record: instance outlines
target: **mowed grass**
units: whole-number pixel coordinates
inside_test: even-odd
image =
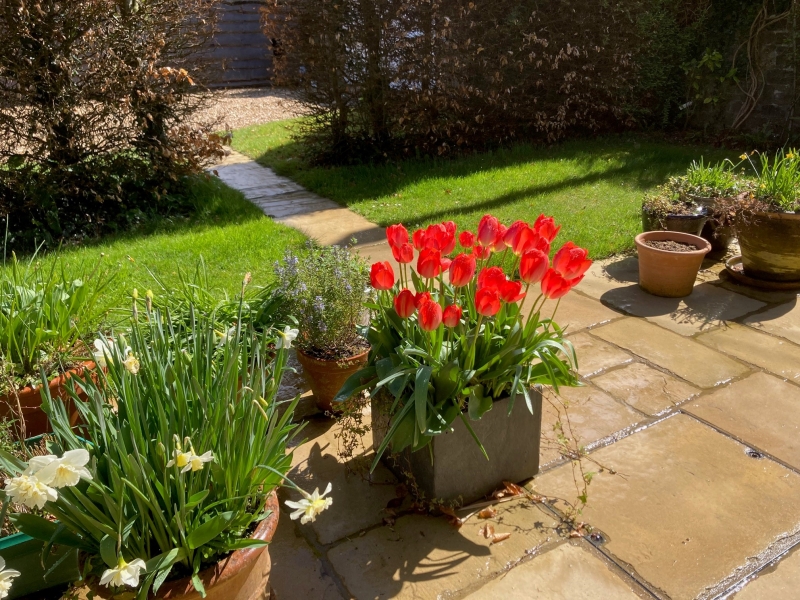
[[[683,173],[693,159],[717,160],[737,156],[740,152],[654,141],[631,135],[571,141],[547,147],[528,144],[450,159],[413,159],[385,164],[332,167],[311,166],[303,160],[302,146],[292,139],[292,120],[245,128],[235,132],[233,147],[315,192],[338,202],[382,226],[400,222],[411,228],[445,220],[454,220],[460,228],[475,228],[483,214],[492,213],[507,224],[518,219],[533,221],[541,213],[554,216],[563,226],[559,241],[571,240],[589,249],[595,259],[632,249],[634,236],[641,230],[640,206],[644,195],[673,175]]]
[[[299,248],[306,238],[299,232],[274,222],[248,201],[240,193],[211,177],[193,181],[190,192],[196,211],[190,218],[165,218],[150,224],[138,231],[106,238],[91,244],[41,255],[34,258],[46,264],[61,258],[66,266],[67,273],[73,276],[92,269],[99,262],[101,271],[115,275],[102,297],[98,311],[107,314],[117,307],[130,307],[132,290],[136,287],[142,297],[147,289],[159,290],[149,271],[153,272],[169,286],[178,283],[181,270],[192,276],[202,257],[212,289],[222,299],[226,293],[230,298],[239,293],[245,272],[252,272],[252,285],[265,285],[273,279],[273,263],[281,258],[286,248]]]

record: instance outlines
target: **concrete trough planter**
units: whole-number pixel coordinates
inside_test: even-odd
[[[753,215],[745,219],[740,218],[736,225],[741,249],[744,274],[755,279],[776,282],[800,282],[800,214],[792,213],[766,212]]]
[[[540,388],[530,390],[533,414],[528,409],[524,396],[520,395],[515,399],[511,415],[508,414],[509,399],[496,400],[493,406],[479,421],[470,421],[471,426],[487,451],[488,462],[460,418],[453,422],[454,431],[434,437],[431,443],[433,462],[428,448],[413,453],[407,448],[399,453],[385,452],[382,461],[402,480],[409,480],[408,473],[412,475],[415,483],[426,498],[458,502],[464,505],[474,502],[500,487],[503,481],[520,483],[538,474],[542,415],[542,396]],[[389,421],[387,411],[390,403],[380,394],[371,399],[373,447],[376,451],[388,431]]]

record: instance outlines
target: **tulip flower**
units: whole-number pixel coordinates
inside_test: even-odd
[[[494,246],[498,238],[500,224],[497,218],[487,214],[480,220],[478,227],[478,242],[481,246],[490,247]]]
[[[437,329],[441,323],[443,315],[441,306],[436,302],[432,300],[429,300],[422,303],[418,310],[418,318],[421,329],[425,331],[433,331]]]
[[[440,260],[441,272],[443,272],[448,271],[453,261],[450,258],[444,257]]]
[[[393,303],[396,313],[403,319],[408,318],[416,311],[415,301],[415,296],[409,289],[403,289],[394,299]]]
[[[478,245],[474,245],[473,252],[477,259],[488,259],[491,255],[492,251],[491,247],[487,246],[486,247]]]
[[[395,276],[391,264],[387,261],[373,263],[371,267],[370,278],[372,286],[377,290],[388,290],[393,287],[395,280]]]
[[[547,272],[541,282],[541,287],[543,295],[549,299],[559,299],[568,293],[573,286],[571,282],[563,277],[559,272],[551,268]]]
[[[300,518],[301,525],[309,522],[313,522],[319,514],[331,506],[333,499],[324,497],[332,490],[332,484],[329,482],[325,490],[321,495],[317,487],[311,495],[299,489],[304,498],[298,501],[285,501],[286,505],[295,510],[290,515],[290,519],[293,520]]]
[[[463,253],[458,255],[452,262],[449,269],[450,279],[450,283],[455,287],[462,287],[469,284],[474,276],[476,269],[476,259],[474,255],[468,255]]]
[[[412,262],[414,257],[414,250],[412,245],[406,242],[398,245],[390,245],[394,259],[399,263],[406,264]]]
[[[477,285],[478,289],[488,288],[498,292],[499,293],[504,284],[507,282],[507,278],[501,267],[484,267],[479,274]]]
[[[511,226],[508,227],[504,236],[504,240],[507,246],[512,247],[514,246],[516,240],[520,233],[522,229],[528,227],[527,222],[520,220],[518,220],[513,222]]]
[[[418,292],[414,298],[414,305],[418,310],[422,304],[427,301],[431,301],[431,296],[430,292]]]
[[[453,328],[457,326],[460,322],[463,312],[462,308],[459,306],[454,304],[446,307],[443,312],[442,321],[446,327]]]
[[[6,564],[4,559],[0,556],[0,599],[6,598],[9,594],[14,578],[18,577],[22,574],[18,571],[13,569],[6,569]]]
[[[566,279],[570,280],[581,276],[588,270],[592,263],[588,256],[588,251],[575,245],[571,240],[559,249],[556,253],[553,260],[553,268],[561,274]]]
[[[506,234],[508,229],[501,223],[498,226],[498,231],[496,240],[492,247],[494,252],[499,252],[505,250],[507,246],[504,240]]]
[[[401,224],[387,226],[386,232],[387,240],[390,246],[401,246],[409,242],[409,234],[405,227]]]
[[[553,217],[545,217],[542,213],[537,219],[534,225],[534,230],[542,237],[546,239],[548,243],[552,243],[553,240],[557,235],[561,227],[556,225]]]
[[[446,231],[445,243],[441,253],[445,254],[449,254],[455,249],[456,241],[456,231],[457,229],[455,223],[452,221],[448,221],[443,223],[445,227]]]
[[[438,250],[430,248],[424,248],[419,255],[417,265],[417,271],[421,277],[428,278],[433,278],[439,275],[442,269],[441,264],[441,252]]]
[[[418,229],[413,233],[412,238],[413,245],[417,251],[421,251],[425,247],[426,243],[426,233],[423,229]]]
[[[125,585],[136,589],[139,585],[140,571],[146,571],[146,563],[141,559],[135,559],[128,564],[120,555],[117,567],[105,570],[102,575],[100,581],[100,585],[119,587]]]
[[[525,223],[524,223],[516,228],[514,235],[507,235],[507,244],[511,247],[512,251],[516,256],[520,256],[526,251],[534,246],[539,237],[537,233]]]
[[[489,288],[484,288],[477,291],[475,299],[475,304],[476,310],[480,315],[488,317],[494,316],[500,309],[500,298],[499,294],[496,290]]]
[[[462,247],[466,248],[470,248],[475,245],[475,235],[471,231],[465,230],[460,233],[459,238],[459,242]]]
[[[508,303],[516,303],[525,297],[525,294],[522,290],[521,282],[517,281],[506,281],[502,286],[500,290],[500,294],[503,300]]]
[[[521,280],[528,284],[537,283],[542,280],[549,267],[549,258],[545,253],[537,249],[532,249],[527,251],[521,256],[519,268]]]

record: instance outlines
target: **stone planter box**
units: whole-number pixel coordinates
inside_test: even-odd
[[[434,437],[429,448],[413,453],[407,448],[399,453],[391,453],[389,447],[381,459],[401,480],[409,480],[408,473],[412,474],[415,483],[427,499],[457,501],[463,505],[471,503],[494,491],[505,481],[517,483],[530,479],[538,473],[542,414],[542,390],[537,388],[530,391],[533,410],[532,415],[522,394],[515,399],[512,414],[508,416],[508,399],[501,399],[478,421],[469,422],[486,450],[490,460],[485,457],[459,417],[453,424],[454,431]],[[388,431],[389,421],[387,411],[390,404],[379,394],[371,399],[373,447],[376,451]]]

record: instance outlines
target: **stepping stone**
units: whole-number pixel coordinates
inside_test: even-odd
[[[741,591],[731,596],[731,600],[797,600],[800,587],[800,553],[794,548],[774,566],[767,567],[753,580],[746,584]]]
[[[746,444],[766,452],[800,470],[800,387],[784,381],[766,373],[755,373],[747,378],[688,403],[683,410],[697,416],[734,436]]]
[[[632,591],[631,587],[620,578],[618,566],[605,564],[582,544],[578,545],[564,544],[553,550],[540,554],[492,580],[474,593],[467,596],[467,600],[528,600],[532,599],[561,600],[637,600],[641,597]]]
[[[574,347],[578,362],[578,371],[581,376],[588,377],[599,373],[607,369],[633,361],[633,356],[587,333],[579,333],[568,337]]]
[[[800,528],[800,513],[797,509],[797,499],[800,494],[800,476],[777,463],[767,459],[757,460],[746,455],[744,446],[688,416],[678,414],[592,454],[600,464],[616,470],[619,476],[604,471],[595,475],[588,491],[588,503],[580,518],[601,532],[608,541],[603,548],[632,571],[673,600],[690,600],[700,596],[712,598],[749,572],[757,569],[783,551],[780,539]],[[571,465],[567,464],[537,477],[532,483],[536,493],[568,499],[577,497]]]
[[[743,361],[750,363],[777,375],[800,383],[800,347],[784,339],[759,332],[751,328],[731,323],[725,328],[696,337],[696,340],[714,349],[736,357]]]
[[[656,416],[673,407],[682,403],[699,394],[700,390],[693,386],[643,363],[635,363],[592,378],[592,383],[617,399],[651,416]]]
[[[794,301],[773,307],[761,313],[747,317],[742,322],[746,324],[762,330],[787,339],[797,344],[800,344],[800,306]]]
[[[557,537],[557,522],[548,510],[527,500],[515,500],[496,505],[497,517],[485,520],[473,517],[457,530],[446,519],[415,515],[401,516],[391,527],[383,526],[368,531],[365,535],[347,540],[328,551],[328,558],[354,598],[365,599],[379,598],[430,600],[446,597],[495,575]],[[496,533],[511,532],[511,537],[494,545],[479,532],[487,523],[493,526]]]
[[[627,318],[592,330],[592,334],[623,348],[671,372],[696,386],[706,388],[718,385],[750,372],[749,368],[707,347],[685,337],[640,319]]]

